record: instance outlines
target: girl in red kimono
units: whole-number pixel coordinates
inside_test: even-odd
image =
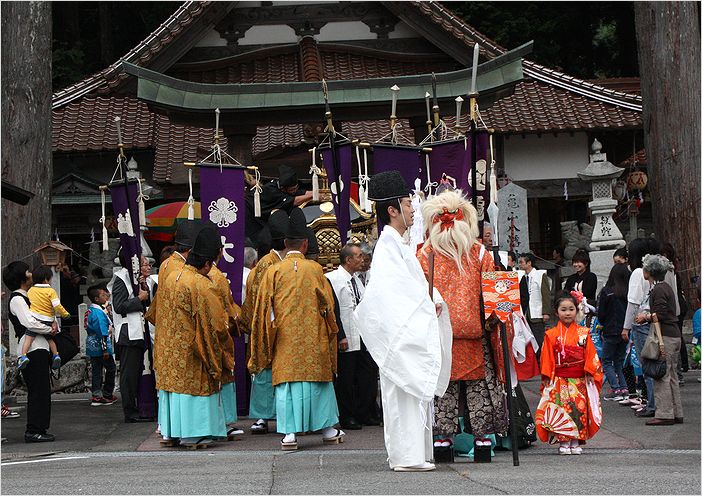
[[[547,331],[544,339],[541,358],[542,394],[535,417],[537,433],[540,439],[551,444],[560,443],[559,453],[565,455],[582,453],[581,446],[600,429],[602,415],[599,397],[603,379],[602,367],[589,334],[589,328],[576,325],[578,302],[574,296],[566,294],[557,299],[555,306],[559,321],[557,326]]]

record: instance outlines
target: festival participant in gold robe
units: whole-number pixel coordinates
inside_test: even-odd
[[[476,209],[462,195],[460,191],[446,190],[440,194],[433,196],[422,204],[422,213],[429,236],[417,255],[427,278],[430,273],[430,256],[434,262],[433,286],[440,291],[448,306],[453,334],[450,384],[445,394],[435,400],[434,409],[436,420],[434,446],[450,446],[459,430],[459,403],[466,404],[465,418],[477,445],[490,445],[489,434],[506,432],[508,427],[505,401],[506,397],[504,388],[498,379],[499,362],[491,351],[499,349],[499,336],[496,332],[485,333],[481,307],[481,273],[494,270],[493,257],[478,240],[478,221]]]
[[[272,382],[275,393],[278,432],[285,435],[281,442],[282,450],[297,450],[296,433],[322,430],[323,443],[343,443],[344,432],[334,427],[338,421],[338,409],[332,380],[336,369],[336,339],[337,329],[332,291],[319,264],[305,258],[308,242],[308,231],[304,214],[300,209],[291,212],[289,229],[285,240],[287,251],[285,259],[267,270],[261,283],[252,324],[263,331],[265,346],[253,348],[250,364],[254,364],[253,373],[260,373],[261,367],[272,366]]]
[[[214,284],[217,292],[224,305],[228,320],[228,332],[220,334],[223,360],[222,385],[221,394],[227,428],[228,439],[232,439],[238,435],[242,435],[243,431],[234,425],[237,420],[237,409],[235,377],[234,373],[235,359],[233,335],[238,335],[238,324],[241,312],[240,308],[234,301],[229,282],[224,274],[214,263],[208,275]],[[221,259],[221,251],[217,258]]]
[[[280,262],[285,256],[286,250],[284,241],[289,222],[288,214],[283,210],[276,210],[271,215],[267,224],[271,234],[272,246],[270,253],[261,258],[248,276],[246,286],[246,296],[242,307],[241,320],[241,326],[245,332],[249,332],[250,358],[248,364],[249,371],[254,374],[252,381],[249,409],[249,417],[258,419],[250,428],[252,434],[263,434],[268,432],[268,420],[276,417],[274,393],[271,378],[272,373],[269,364],[259,364],[252,361],[254,356],[260,356],[259,349],[267,347],[262,327],[252,325],[255,306],[258,298],[261,281],[268,268]],[[259,370],[255,374],[252,370]]]
[[[228,317],[221,299],[212,281],[207,277],[221,248],[220,236],[215,229],[204,227],[199,231],[192,249],[183,268],[167,277],[157,315],[159,322],[155,352],[156,377],[159,394],[159,423],[164,439],[179,439],[181,444],[193,448],[208,446],[212,439],[227,437],[227,433],[220,393],[222,378],[222,334],[228,333]]]
[[[158,306],[158,291],[170,273],[174,272],[179,272],[185,264],[185,261],[193,246],[195,238],[200,227],[200,221],[187,220],[179,223],[177,229],[175,236],[176,249],[167,260],[161,263],[158,272],[158,286],[155,294],[144,317],[151,324],[156,326],[156,313]]]

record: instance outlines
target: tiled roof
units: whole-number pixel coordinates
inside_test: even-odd
[[[149,110],[147,104],[131,97],[84,97],[52,112],[52,150],[61,152],[82,151],[117,150],[117,138],[114,117],[121,117],[123,141],[128,148],[142,149],[153,147],[155,128],[157,116]]]
[[[146,67],[164,48],[175,43],[191,24],[218,2],[184,2],[169,19],[119,61],[102,71],[53,95],[52,149],[61,152],[116,149],[115,130],[111,128],[114,116],[122,117],[124,141],[130,148],[152,148],[155,152],[154,179],[159,182],[182,183],[186,178],[182,162],[203,158],[212,141],[213,130],[172,124],[167,117],[150,112],[146,104],[131,96],[117,96],[115,90],[127,77],[120,68],[122,60]],[[552,70],[529,61],[524,61],[524,75],[530,78],[516,85],[514,94],[481,111],[487,125],[501,133],[534,132],[605,128],[641,127],[641,95],[618,91],[631,87],[618,82],[589,82]],[[447,71],[456,69],[458,64],[448,57],[411,54],[389,54],[351,47],[317,43],[306,37],[300,45],[282,46],[210,64],[176,64],[166,74],[191,81],[210,83],[282,82],[327,79],[353,79]],[[507,51],[484,36],[437,2],[408,2],[429,21],[437,25],[470,48],[477,41],[484,57],[491,59]],[[270,149],[298,145],[307,139],[303,124],[259,126],[253,141],[254,157]],[[343,133],[351,137],[375,142],[388,132],[388,124],[382,121],[343,122]],[[413,133],[407,121],[400,120],[403,134],[410,140]],[[444,115],[453,113],[444,109]]]
[[[341,80],[426,74],[433,72],[447,72],[461,68],[456,62],[447,58],[428,55],[380,55],[376,56],[362,53],[356,53],[351,50],[342,51],[319,45],[323,77],[329,80]]]
[[[234,62],[223,67],[215,68],[208,67],[208,64],[186,64],[178,65],[165,73],[175,78],[200,83],[212,83],[216,84],[233,83],[275,83],[300,81],[300,68],[298,50],[281,53],[269,54],[257,59]]]
[[[498,100],[489,108],[480,113],[488,127],[493,128],[500,133],[513,133],[559,131],[610,128],[633,128],[641,126],[641,113],[588,98],[582,95],[535,80],[518,82],[512,95]]]
[[[185,176],[182,165],[183,161],[193,161],[204,158],[213,141],[214,129],[199,128],[174,124],[165,116],[152,113],[144,102],[129,96],[96,97],[86,96],[52,112],[52,150],[58,152],[117,150],[114,117],[119,116],[122,122],[122,137],[127,149],[151,149],[155,150],[153,177],[158,182],[184,182]],[[225,137],[221,143],[226,150],[227,142]]]

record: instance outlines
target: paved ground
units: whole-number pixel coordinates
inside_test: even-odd
[[[647,427],[626,408],[610,402],[604,402],[604,426],[579,458],[558,456],[553,448],[540,443],[520,452],[520,467],[513,467],[510,452],[498,452],[491,464],[475,464],[466,459],[457,459],[457,463],[439,465],[437,472],[397,474],[387,468],[381,428],[366,428],[348,433],[346,443],[336,446],[323,446],[319,434],[300,437],[300,452],[281,453],[278,434],[254,436],[247,433],[240,441],[219,443],[210,449],[195,452],[159,447],[154,424],[123,424],[119,404],[90,408],[85,395],[54,395],[51,432],[57,436],[56,443],[28,444],[23,443],[24,418],[1,421],[2,436],[9,439],[2,446],[2,472],[1,489],[4,494],[115,494],[225,494],[230,493],[263,494],[349,494],[353,493],[390,494],[700,494],[700,384],[696,379],[700,373],[690,371],[682,391],[685,414],[685,424],[666,427]],[[538,383],[532,381],[522,384],[533,411],[537,401]],[[18,411],[25,413],[20,401]]]

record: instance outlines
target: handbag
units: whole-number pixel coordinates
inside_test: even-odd
[[[653,360],[657,360],[661,354],[662,344],[662,339],[660,333],[660,327],[656,315],[652,313],[651,317],[653,330],[656,332],[649,332],[641,352],[640,356],[645,359]]]
[[[656,379],[661,379],[667,373],[667,362],[665,358],[665,351],[659,323],[656,314],[651,315],[654,332],[649,334],[645,344],[649,344],[649,339],[655,334],[659,351],[658,355],[653,359],[645,357],[646,345],[642,353],[642,367],[644,375]]]
[[[56,345],[58,354],[61,356],[61,363],[63,367],[66,364],[76,356],[80,351],[78,346],[68,331],[62,331],[53,336],[53,339]]]

